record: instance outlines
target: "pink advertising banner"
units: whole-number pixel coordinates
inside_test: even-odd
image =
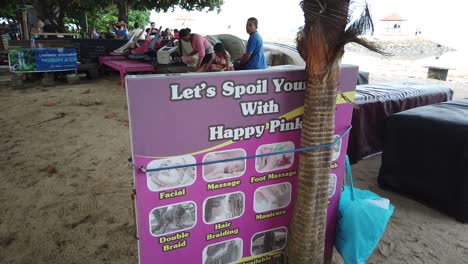
[[[299,153],[289,152],[300,147],[305,84],[304,67],[281,67],[267,70],[196,74],[128,76],[126,80],[130,121],[131,139],[136,195],[139,259],[140,264],[219,263],[276,263],[281,256],[288,239],[288,229],[294,207],[297,185]],[[344,136],[333,148],[333,160],[330,178],[325,255],[330,256],[333,250],[337,210],[341,190],[348,136]],[[350,127],[352,106],[344,97],[353,100],[358,68],[350,65],[342,65],[338,91],[344,95],[337,95],[335,135],[339,137]],[[283,154],[254,157],[258,155],[278,152]],[[186,166],[201,163],[205,165]]]

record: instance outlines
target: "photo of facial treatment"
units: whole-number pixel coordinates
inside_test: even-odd
[[[191,166],[189,167],[168,169],[156,171],[151,171],[146,173],[147,177],[147,185],[150,190],[156,192],[190,185],[194,183],[196,176],[196,166]],[[147,166],[147,169],[155,169],[190,164],[194,164],[197,162],[193,156],[183,156],[181,157],[174,157],[170,158],[151,161]]]

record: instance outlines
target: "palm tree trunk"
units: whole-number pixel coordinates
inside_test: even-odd
[[[302,147],[328,144],[333,142],[335,117],[337,84],[339,79],[339,65],[344,52],[344,47],[346,43],[354,42],[376,52],[383,53],[375,45],[361,38],[364,33],[369,31],[373,32],[373,25],[369,10],[365,1],[356,6],[362,8],[361,16],[356,19],[357,9],[350,11],[351,0],[302,0],[301,5],[304,12],[305,24],[303,29],[298,35],[298,50],[306,62],[306,71],[307,79],[301,145]],[[327,207],[328,203],[327,191],[330,175],[331,155],[332,151],[330,147],[300,153],[298,187],[293,216],[290,226],[285,257],[287,264],[313,264],[331,262],[330,258],[324,259],[324,251]]]
[[[128,17],[129,9],[128,2],[125,0],[121,1],[118,1],[117,3],[118,11],[118,20],[120,21],[122,20],[128,23]]]
[[[293,219],[290,228],[287,249],[287,262],[295,264],[308,264],[323,263],[323,257],[326,223],[326,214],[328,202],[327,190],[330,173],[330,167],[332,156],[332,149],[330,147],[300,153],[299,167],[298,188]],[[335,117],[336,89],[339,71],[339,64],[337,60],[328,71],[318,75],[310,71],[307,72],[307,76],[301,147],[314,146],[328,144],[333,142]]]

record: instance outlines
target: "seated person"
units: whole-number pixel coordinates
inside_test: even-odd
[[[200,72],[207,71],[211,71],[215,72],[220,71],[233,71],[234,69],[231,59],[231,58],[230,54],[226,51],[223,44],[221,43],[216,43],[214,47],[215,56],[210,60],[210,62],[201,67],[198,71]]]
[[[50,21],[51,20],[45,19],[44,24],[43,31],[46,33],[56,33],[56,31],[54,27]]]
[[[161,47],[160,43],[162,39],[163,38],[158,35],[148,35],[145,41],[138,47],[132,50],[131,53],[134,54],[139,55],[144,54],[148,52],[152,52],[156,51]],[[152,42],[157,41],[154,43]],[[154,46],[151,45],[153,44]]]
[[[192,46],[190,42],[181,41],[177,41],[175,44],[180,47],[180,53],[182,56],[182,62],[186,64],[188,67],[195,68],[198,63],[199,57],[199,53],[192,55],[193,50]]]
[[[128,33],[125,22],[123,21],[118,22],[120,23],[115,23],[113,24],[114,32],[116,36],[115,38],[118,39],[123,39],[128,40],[129,38]]]
[[[135,36],[135,39],[136,37],[138,41],[142,43],[146,38],[146,32],[143,31],[143,29],[141,29],[139,24],[140,23],[136,22],[134,24],[134,29],[131,34],[131,36]]]
[[[247,32],[250,36],[247,43],[246,52],[242,57],[242,58],[236,61],[235,64],[236,69],[248,70],[257,69],[267,69],[267,64],[265,58],[264,50],[263,45],[263,41],[260,35],[257,31],[258,23],[258,19],[252,17],[247,20],[246,29]]]
[[[97,29],[93,27],[92,32],[90,34],[91,39],[98,39],[100,38],[100,34],[95,30]]]
[[[179,30],[179,36],[182,41],[191,43],[193,50],[189,55],[193,55],[197,54],[199,55],[199,59],[197,63],[196,68],[198,69],[202,66],[210,61],[213,56],[214,51],[212,45],[208,42],[209,41],[200,34],[192,33],[186,29]]]
[[[149,36],[150,36],[160,33],[161,28],[162,30],[162,26],[158,29],[156,28],[155,23],[156,22],[151,22],[150,24],[150,28],[147,28],[145,31],[148,37]]]

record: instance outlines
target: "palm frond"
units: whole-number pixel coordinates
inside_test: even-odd
[[[367,3],[364,0],[364,8],[358,19],[354,21],[351,21],[351,17],[353,17],[355,11],[350,11],[348,17],[348,24],[343,36],[342,42],[337,45],[337,48],[341,48],[345,45],[349,43],[355,43],[360,45],[372,51],[380,54],[385,56],[389,56],[390,54],[382,51],[382,49],[374,43],[363,38],[361,36],[367,33],[373,34],[374,30],[374,26]]]
[[[373,33],[374,27],[366,1],[348,0],[303,0],[300,4],[304,12],[305,26],[301,29],[296,38],[298,51],[306,62],[316,74],[322,74],[328,70],[328,66],[340,58],[344,51],[344,46],[349,43],[353,42],[363,46],[372,51],[389,56],[373,43],[361,37],[363,35],[368,32]],[[352,5],[363,7],[363,10],[349,10]],[[355,12],[363,12],[359,16],[355,16]],[[359,18],[352,20],[355,17]]]

